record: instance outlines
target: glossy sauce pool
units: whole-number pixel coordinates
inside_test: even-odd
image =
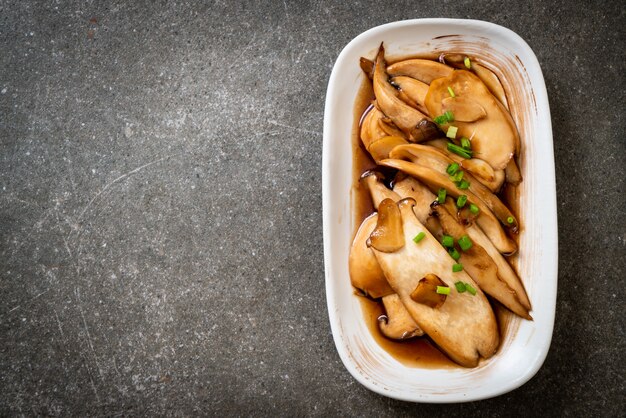
[[[380,347],[401,363],[409,367],[432,368],[440,368],[461,367],[452,361],[438,349],[428,337],[418,337],[402,341],[397,341],[386,338],[378,329],[378,317],[385,312],[381,301],[359,296],[354,296],[359,298],[364,318],[372,335]],[[369,79],[364,79],[355,102],[351,142],[353,159],[352,188],[352,240],[362,221],[374,211],[368,191],[358,180],[364,171],[377,167],[360,140],[360,122],[364,113],[374,98],[373,88]],[[500,333],[500,345],[504,339],[510,322],[514,315],[498,303],[493,301],[488,297],[494,310]],[[514,214],[518,215],[519,199],[519,187],[507,185],[498,196]],[[423,58],[436,60],[435,56],[428,56],[420,55],[387,60],[391,63],[410,58]],[[514,270],[518,273],[516,255],[509,259]],[[511,235],[519,246],[519,234]],[[520,231],[524,230],[522,223],[518,216]]]

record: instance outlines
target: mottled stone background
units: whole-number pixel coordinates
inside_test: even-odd
[[[625,5],[620,2],[558,2],[434,1],[360,2],[280,1],[264,3],[215,1],[204,4],[193,2],[0,1],[0,415],[240,414],[247,415],[498,416],[620,416],[624,410],[624,334],[625,212]],[[534,48],[543,69],[551,105],[555,146],[559,213],[559,294],[553,344],[543,369],[522,388],[496,399],[461,405],[417,405],[390,400],[365,390],[343,367],[333,344],[326,309],[322,242],[321,165],[323,107],[328,77],[337,54],[353,37],[373,26],[400,19],[443,16],[489,20],[515,30]]]

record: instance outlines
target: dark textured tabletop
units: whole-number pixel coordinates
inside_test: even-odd
[[[624,116],[626,19],[624,2],[512,2],[439,0],[332,4],[317,1],[260,3],[215,1],[202,5],[191,2],[0,2],[0,415],[181,415],[468,416],[620,416],[625,409],[624,315],[626,142]],[[556,164],[559,235],[559,286],[555,328],[550,352],[538,374],[521,388],[491,400],[455,405],[420,405],[391,400],[368,391],[352,378],[339,360],[330,331],[324,288],[321,181],[322,123],[327,82],[336,56],[353,37],[377,24],[423,16],[485,19],[512,29],[531,45],[542,66],[551,106]]]

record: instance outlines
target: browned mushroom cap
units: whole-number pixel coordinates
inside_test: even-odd
[[[401,340],[423,335],[424,333],[415,322],[402,303],[398,295],[394,293],[383,297],[382,300],[386,313],[378,318],[378,323],[381,333],[388,338]]]
[[[377,221],[377,214],[373,214],[363,221],[356,234],[351,247],[349,257],[349,269],[351,282],[354,287],[358,289],[366,295],[376,299],[393,293],[393,289],[389,285],[371,249],[367,247],[366,242],[373,230],[375,229]]]
[[[402,221],[399,208],[392,199],[385,199],[378,205],[378,217],[376,226],[374,230],[367,241],[367,245],[379,251],[389,253],[399,251],[404,245],[404,234],[402,226]]]
[[[389,77],[385,69],[386,65],[383,45],[381,44],[375,63],[374,71],[373,84],[374,91],[378,105],[383,113],[391,119],[395,125],[407,135],[408,139],[414,142],[419,142],[434,138],[439,132],[435,124],[425,115],[416,109],[406,104],[397,96],[398,92],[388,81]]]
[[[427,306],[434,309],[440,308],[446,302],[446,295],[437,293],[437,287],[447,287],[445,283],[438,277],[434,274],[429,273],[419,281],[416,287],[410,295],[411,299],[416,302]]]
[[[392,76],[407,76],[418,80],[429,85],[435,79],[448,76],[453,72],[453,68],[443,64],[434,61],[423,59],[410,59],[397,62],[387,67],[387,72]]]
[[[440,115],[444,113],[446,104],[450,102],[450,89],[454,92],[455,98],[466,97],[465,102],[478,104],[486,113],[486,117],[472,122],[455,121],[451,123],[458,128],[457,137],[469,137],[472,142],[472,149],[475,156],[487,162],[495,169],[504,169],[519,147],[519,136],[515,125],[509,113],[503,106],[491,93],[481,80],[471,72],[463,70],[455,70],[450,76],[434,80],[430,85],[425,104],[431,115]],[[446,122],[442,127],[447,130],[451,124]]]
[[[483,291],[496,299],[513,312],[522,317],[528,319],[532,319],[529,314],[527,309],[523,306],[517,296],[516,292],[498,277],[498,269],[495,263],[481,245],[473,242],[471,247],[465,250],[457,249],[460,255],[459,262],[463,265],[463,269],[473,278]],[[445,208],[435,200],[431,206],[433,214],[437,216],[444,233],[454,238],[455,242],[468,234],[464,226],[458,223],[449,211],[450,207],[455,212],[454,202],[449,197]]]

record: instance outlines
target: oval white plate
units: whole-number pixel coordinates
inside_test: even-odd
[[[331,327],[336,347],[345,366],[358,381],[369,389],[386,396],[407,401],[440,403],[469,401],[488,398],[511,391],[528,381],[540,368],[548,352],[552,334],[555,311],[557,283],[557,239],[556,196],[552,134],[548,100],[542,73],[536,57],[528,45],[516,33],[497,25],[481,21],[445,19],[419,19],[396,22],[376,27],[358,36],[345,47],[337,59],[330,78],[325,105],[323,150],[323,201],[324,247],[327,298]],[[364,76],[359,67],[359,57],[364,56],[372,58],[381,42],[385,42],[386,54],[392,56],[453,50],[484,58],[500,70],[506,87],[514,86],[518,100],[512,109],[522,137],[521,167],[524,178],[520,194],[520,217],[526,227],[520,238],[520,256],[517,266],[533,305],[533,321],[513,319],[497,354],[475,368],[428,369],[407,367],[393,358],[376,343],[363,319],[363,313],[349,280],[348,259],[353,223],[351,208],[352,153],[351,136],[355,100]]]

